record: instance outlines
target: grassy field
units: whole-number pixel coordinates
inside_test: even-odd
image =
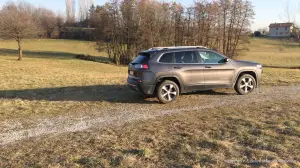
[[[2,166],[21,167],[25,166],[30,167],[75,167],[79,166],[88,167],[153,167],[157,166],[180,167],[226,167],[230,166],[247,167],[250,163],[224,163],[224,160],[235,159],[286,159],[297,160],[300,156],[299,146],[300,130],[299,112],[300,104],[296,101],[271,102],[240,107],[228,107],[189,112],[147,121],[139,121],[127,124],[121,128],[109,128],[102,130],[95,129],[83,132],[69,133],[57,136],[44,137],[12,145],[0,151],[0,168],[2,160]],[[24,61],[17,61],[16,43],[12,41],[0,41],[0,122],[12,119],[24,120],[33,118],[63,115],[69,116],[79,114],[90,109],[106,109],[122,107],[126,105],[142,109],[143,105],[148,103],[132,92],[126,86],[127,66],[118,66],[74,59],[75,54],[88,54],[94,56],[106,58],[106,53],[100,53],[95,50],[95,43],[83,41],[61,40],[31,40],[24,43]],[[249,45],[249,51],[236,58],[242,60],[256,61],[265,65],[288,66],[286,67],[300,66],[300,48],[293,44],[277,40],[257,39],[252,39]],[[266,86],[291,85],[300,85],[300,70],[294,69],[264,68],[262,84]],[[295,167],[300,166],[297,162],[290,164],[279,164],[280,167],[287,166]],[[153,108],[162,108],[161,104],[147,104]],[[191,95],[182,95],[183,99],[190,99]],[[198,100],[196,95],[192,101]],[[38,148],[34,147],[38,144]]]
[[[73,58],[75,54],[87,54],[95,56],[102,55],[94,49],[95,43],[82,41],[58,40],[35,40],[24,42],[24,61],[16,61],[16,46],[15,42],[0,42],[0,76],[1,80],[0,87],[0,120],[18,117],[23,118],[24,116],[40,114],[44,115],[62,113],[76,109],[94,105],[102,107],[108,103],[113,101],[114,97],[107,97],[107,89],[112,88],[116,90],[123,89],[126,81],[127,67],[119,67],[112,65],[79,60]],[[116,97],[126,93],[126,91],[116,95]]]
[[[24,59],[22,62],[16,61],[16,43],[13,41],[0,41],[0,70],[1,72],[0,77],[2,82],[0,84],[0,120],[31,115],[43,114],[42,115],[63,113],[75,109],[93,106],[99,107],[108,106],[113,103],[131,101],[137,95],[133,95],[132,99],[124,98],[124,95],[128,95],[129,91],[125,85],[127,72],[127,67],[119,67],[112,65],[85,61],[74,59],[74,54],[86,54],[105,57],[106,53],[98,53],[95,49],[95,43],[83,41],[61,40],[33,40],[24,42]],[[285,48],[283,53],[278,51],[279,45],[271,45],[268,43],[280,44],[281,41],[260,39],[253,39],[249,47],[250,51],[237,59],[246,59],[252,61],[258,61],[264,64],[271,65],[275,62],[282,60],[281,64],[288,65],[296,65],[299,63],[300,55],[296,56],[296,50],[300,50],[300,48]],[[300,83],[300,70],[264,68],[263,85],[287,85],[295,83]],[[278,52],[279,56],[270,57],[268,52]],[[260,55],[255,52],[262,50],[263,55]],[[114,96],[111,96],[110,91],[115,91]],[[94,91],[98,91],[97,95]],[[291,54],[291,56],[284,56]],[[280,55],[281,53],[286,55]]]
[[[102,56],[106,57],[108,53],[104,52],[99,52],[95,49],[96,45],[95,42],[84,41],[68,40],[45,39],[40,39],[36,40],[24,40],[23,43],[23,47],[25,56],[32,57],[37,57],[39,58],[44,57],[50,59],[51,57],[60,58],[68,58],[73,56],[73,54],[85,54],[93,56]],[[16,48],[17,50],[17,43],[14,41],[1,41],[0,39],[0,50],[1,55],[11,55],[17,53]]]
[[[267,66],[276,66],[293,67],[295,66],[300,67],[300,43],[289,42],[285,40],[271,39],[258,38],[254,38],[250,40],[250,44],[247,46],[249,50],[248,51],[241,54],[237,59],[244,60],[249,60],[249,59],[260,63]]]

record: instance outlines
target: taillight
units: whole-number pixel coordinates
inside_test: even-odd
[[[146,64],[138,64],[134,66],[136,67],[134,68],[139,69],[149,69],[149,66]]]
[[[142,67],[142,69],[149,69],[148,65],[147,64],[143,64]]]

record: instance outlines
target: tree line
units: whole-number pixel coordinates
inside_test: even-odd
[[[208,47],[216,50],[230,57],[235,56],[239,50],[243,49],[242,44],[247,42],[251,22],[254,16],[253,6],[249,0],[218,0],[214,1],[206,0],[195,1],[191,6],[185,7],[179,3],[174,2],[170,3],[153,0],[111,0],[104,5],[91,10],[91,25],[96,27],[95,37],[98,41],[98,46],[100,50],[106,49],[111,59],[117,64],[127,64],[139,51],[150,48],[154,46],[174,46],[199,45]]]
[[[75,0],[66,0],[66,12],[65,16],[44,8],[37,8],[25,2],[11,3],[4,5],[0,11],[0,38],[5,39],[13,39],[17,41],[19,45],[19,59],[22,59],[22,39],[26,38],[45,37],[50,38],[57,29],[59,33],[67,28],[70,29],[83,27],[88,28],[92,28],[92,38],[97,41],[97,50],[107,50],[109,58],[117,64],[126,64],[132,60],[139,51],[158,46],[168,46],[199,45],[206,46],[216,50],[230,57],[236,56],[238,52],[243,49],[243,43],[247,43],[250,29],[250,25],[254,15],[253,7],[250,0],[199,0],[187,7],[175,2],[167,2],[155,0],[110,0],[103,5],[94,6],[92,0],[79,0],[79,8],[75,8]],[[76,9],[80,9],[76,20]]]

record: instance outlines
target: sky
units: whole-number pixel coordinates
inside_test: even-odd
[[[288,1],[289,5],[290,3],[290,8],[293,14],[298,12],[300,15],[300,10],[296,10],[300,8],[300,0],[252,0],[252,4],[254,8],[256,14],[252,24],[251,28],[253,31],[258,29],[261,28],[268,27],[270,23],[281,22],[286,22],[284,15],[285,15],[284,9]],[[37,6],[40,6],[48,8],[54,10],[54,11],[64,13],[65,11],[65,0],[24,0],[26,1]],[[175,0],[176,2],[180,2],[185,5],[187,6],[193,3],[195,1],[193,0]],[[105,0],[94,0],[96,5],[99,4],[99,5],[103,4],[107,1]],[[0,0],[0,6],[1,6],[7,2],[7,0]],[[14,0],[9,0],[12,1]]]

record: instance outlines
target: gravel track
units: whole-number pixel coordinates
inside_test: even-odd
[[[204,94],[190,94],[181,96],[175,103],[164,105],[156,103],[152,104],[122,103],[114,103],[111,107],[104,109],[94,109],[87,111],[80,116],[61,116],[49,118],[45,118],[29,119],[31,124],[29,126],[20,120],[7,120],[0,123],[0,145],[6,145],[30,138],[51,134],[59,134],[69,132],[74,132],[87,130],[94,127],[101,128],[108,126],[119,126],[129,122],[140,120],[145,120],[162,116],[175,114],[190,111],[200,111],[203,109],[207,109],[226,106],[238,106],[249,105],[249,103],[260,103],[268,101],[293,100],[298,99],[300,100],[300,86],[278,86],[274,87],[264,87],[252,94],[247,96],[241,96],[237,95],[232,92],[228,93]]]

